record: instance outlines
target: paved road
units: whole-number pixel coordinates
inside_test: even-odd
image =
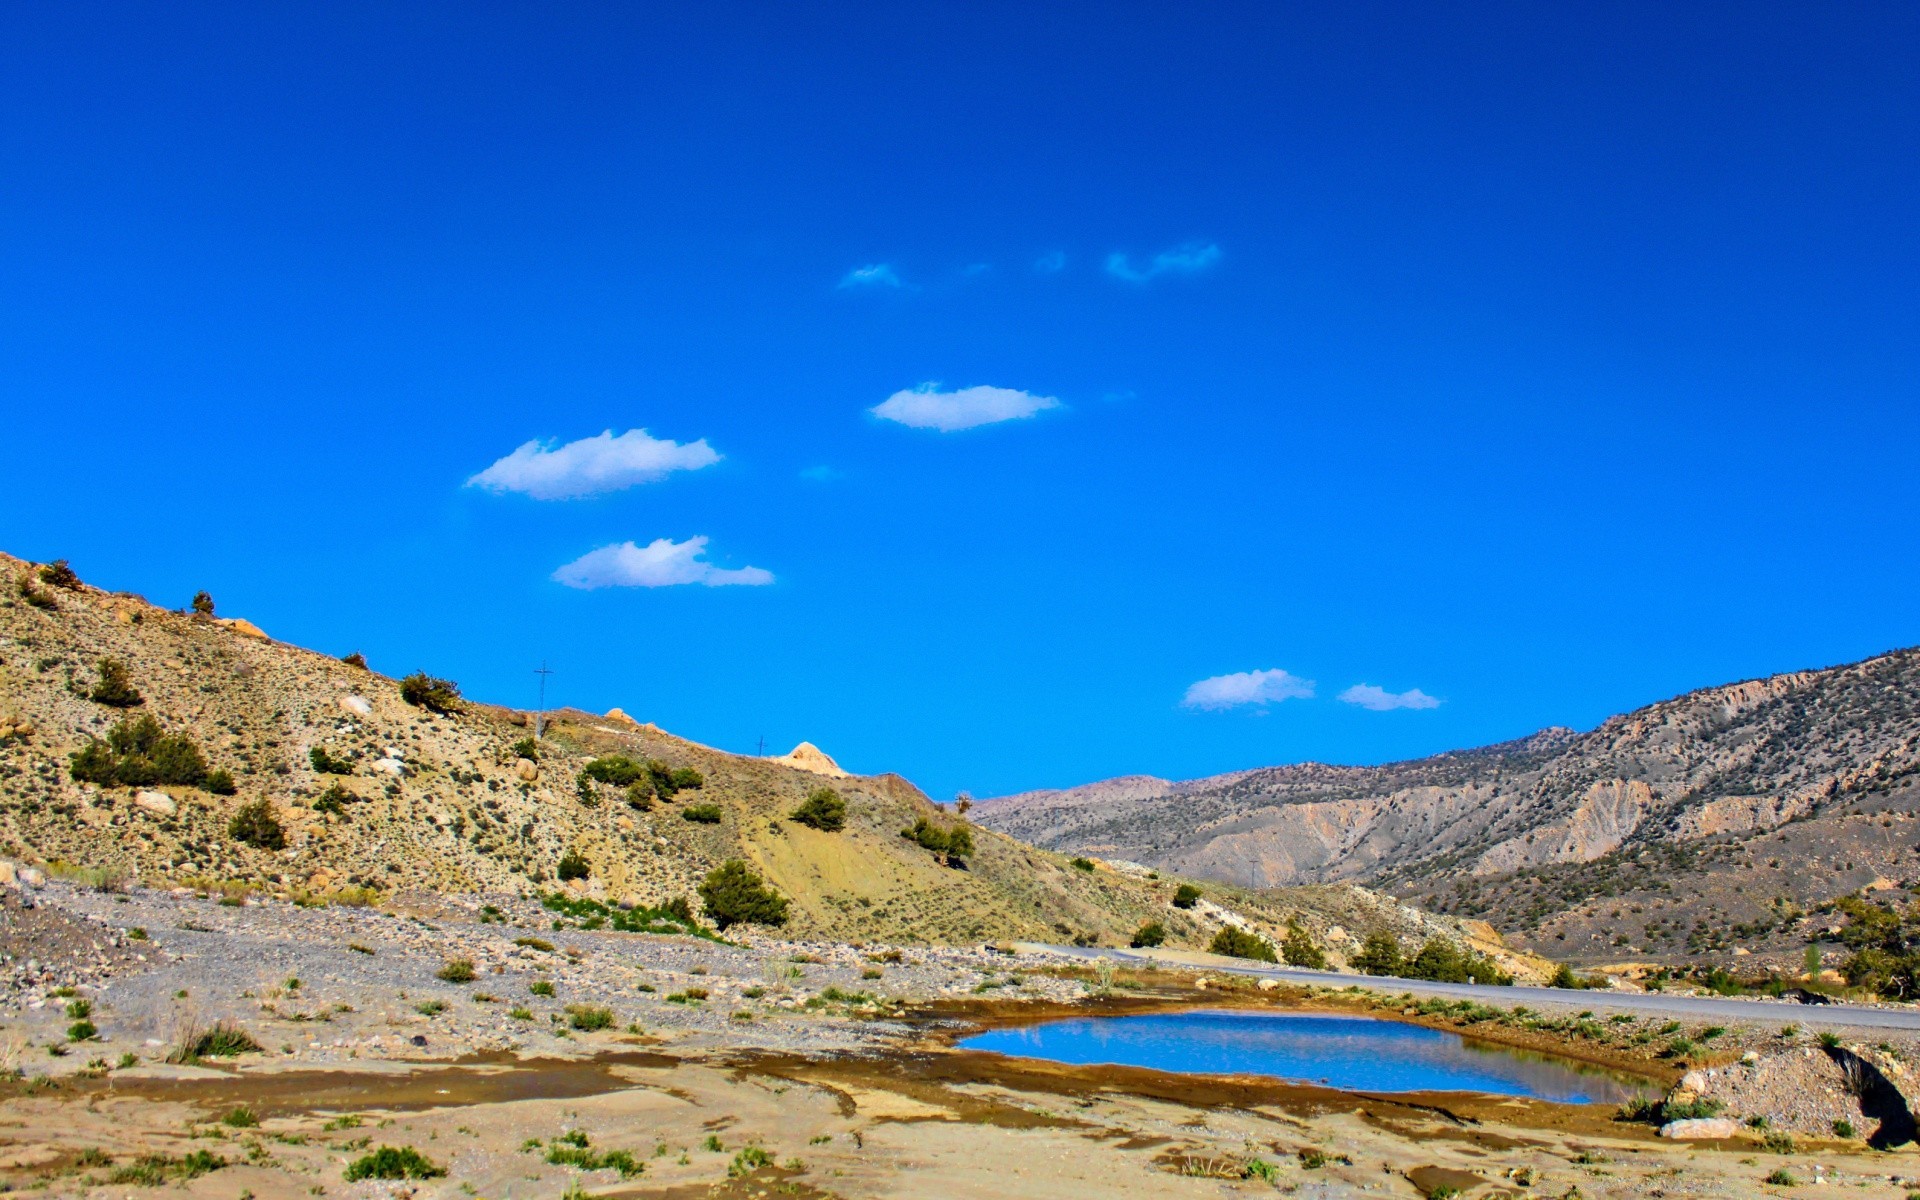
[[[1920,1008],[1882,1008],[1851,1004],[1806,1005],[1790,1001],[1599,991],[1578,991],[1523,986],[1503,987],[1350,975],[1252,963],[1212,961],[1203,964],[1130,951],[1045,944],[1044,949],[1087,959],[1104,957],[1131,962],[1151,962],[1190,969],[1271,978],[1285,982],[1340,987],[1360,984],[1379,991],[1471,999],[1504,1007],[1548,1005],[1605,1011],[1653,1013],[1679,1018],[1762,1024],[1796,1024],[1807,1028],[1854,1029],[1889,1029],[1920,1031]]]

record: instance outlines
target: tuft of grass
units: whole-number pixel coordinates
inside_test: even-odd
[[[757,1170],[772,1165],[773,1157],[764,1149],[755,1145],[748,1145],[736,1153],[728,1169],[728,1177],[737,1179],[745,1177]]]
[[[221,1021],[203,1032],[190,1029],[167,1059],[170,1063],[189,1064],[203,1058],[216,1057],[235,1057],[245,1054],[262,1052],[263,1048],[256,1040],[239,1027]]]
[[[615,1018],[611,1009],[603,1006],[580,1004],[566,1006],[570,1026],[576,1030],[588,1032],[611,1028],[615,1023]]]
[[[476,978],[475,966],[471,960],[463,958],[455,958],[448,960],[436,974],[437,978],[450,983],[468,983]]]
[[[346,1169],[344,1177],[349,1183],[365,1179],[428,1179],[444,1176],[447,1172],[411,1147],[382,1146],[352,1163]]]
[[[1777,1168],[1765,1177],[1764,1182],[1768,1184],[1791,1187],[1798,1185],[1798,1180],[1791,1172],[1784,1168]]]
[[[233,1128],[245,1128],[258,1127],[259,1119],[255,1111],[245,1104],[241,1104],[223,1114],[219,1119],[221,1123]]]
[[[534,980],[529,985],[529,990],[531,994],[544,997],[552,997],[556,994],[554,986],[549,980]]]

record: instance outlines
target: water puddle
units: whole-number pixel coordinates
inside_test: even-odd
[[[1111,1064],[1196,1074],[1255,1074],[1361,1092],[1453,1091],[1530,1097],[1568,1103],[1618,1103],[1649,1091],[1648,1084],[1595,1067],[1468,1039],[1449,1032],[1377,1018],[1319,1014],[1224,1011],[1197,1011],[1067,1020],[990,1031],[962,1040],[958,1047],[1078,1065]]]

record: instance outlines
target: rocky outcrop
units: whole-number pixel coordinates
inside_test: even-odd
[[[832,758],[810,743],[803,741],[786,755],[776,757],[772,761],[817,774],[840,778],[848,777],[849,773],[841,768]]]

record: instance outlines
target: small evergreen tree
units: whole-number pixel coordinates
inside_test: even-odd
[[[697,889],[704,903],[707,915],[721,931],[739,922],[772,926],[784,925],[787,915],[787,901],[763,885],[762,881],[741,860],[730,860],[709,874]]]
[[[191,603],[191,610],[195,615],[207,617],[213,616],[215,612],[214,600],[206,590],[200,590],[193,597]]]
[[[804,802],[788,818],[797,823],[826,832],[837,832],[843,830],[846,822],[847,804],[837,791],[830,788],[819,788],[810,793]]]
[[[365,656],[356,650],[343,656],[340,661],[344,664],[362,670],[368,669]]]
[[[1202,891],[1193,885],[1183,883],[1178,886],[1172,900],[1174,907],[1184,909],[1192,909],[1202,895]]]
[[[562,882],[588,878],[591,872],[589,864],[577,851],[570,851],[561,857],[556,867],[556,876]]]
[[[50,586],[59,587],[65,590],[78,591],[82,586],[79,578],[65,559],[60,559],[40,567],[38,573],[41,580]]]
[[[229,822],[228,834],[236,840],[259,849],[275,851],[285,848],[284,832],[268,801],[261,799],[241,805]]]
[[[335,757],[322,746],[315,746],[310,749],[309,758],[314,771],[321,774],[342,775],[351,775],[355,772],[351,760],[344,757]]]
[[[1360,951],[1349,962],[1354,969],[1367,974],[1386,976],[1402,974],[1405,964],[1404,955],[1398,940],[1393,934],[1385,930],[1375,930],[1366,937]]]
[[[88,696],[95,702],[114,707],[124,708],[142,705],[145,699],[133,684],[128,666],[122,661],[108,658],[99,661],[100,678]]]
[[[1158,921],[1149,921],[1141,926],[1131,939],[1130,945],[1135,948],[1149,948],[1161,946],[1165,942],[1166,934],[1164,926]]]
[[[1325,969],[1327,965],[1326,955],[1296,918],[1289,921],[1287,932],[1281,947],[1281,954],[1286,964],[1312,969]]]

